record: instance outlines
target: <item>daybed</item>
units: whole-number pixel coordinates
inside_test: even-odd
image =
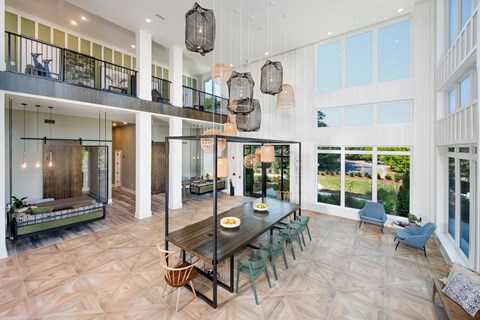
[[[16,213],[13,220],[12,230],[13,238],[18,239],[29,237],[40,234],[54,231],[93,221],[100,220],[105,218],[105,204],[97,201],[90,196],[83,196],[44,202],[38,204],[25,212]]]
[[[196,180],[191,182],[190,187],[190,193],[200,195],[209,192],[213,192],[213,181],[211,180],[204,180],[200,179],[202,180]],[[217,180],[217,191],[220,190],[225,189],[226,185],[225,184],[225,180]]]

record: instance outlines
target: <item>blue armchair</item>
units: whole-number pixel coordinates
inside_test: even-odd
[[[436,225],[430,222],[421,227],[407,227],[402,230],[397,230],[396,235],[394,241],[398,240],[395,250],[397,249],[400,242],[423,250],[426,258],[426,251],[425,246],[428,241],[433,234],[436,229]]]
[[[383,234],[383,228],[387,218],[383,204],[375,202],[369,202],[371,201],[365,203],[364,207],[359,211],[360,222],[359,229],[361,226],[362,222],[374,224],[379,225]]]

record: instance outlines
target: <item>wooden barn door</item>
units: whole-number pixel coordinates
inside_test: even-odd
[[[165,192],[165,142],[152,142],[152,169],[151,190],[152,194]]]
[[[63,199],[82,195],[82,147],[78,141],[48,141],[43,146],[43,176],[43,198]]]

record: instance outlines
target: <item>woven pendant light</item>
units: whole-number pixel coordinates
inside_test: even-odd
[[[273,62],[268,59],[261,69],[261,75],[260,88],[261,92],[266,94],[275,95],[281,92],[282,88],[283,78],[283,68],[281,62],[277,61]]]
[[[255,154],[249,154],[244,157],[244,164],[245,168],[250,169],[254,169],[259,165],[260,161],[256,158]]]
[[[255,84],[251,75],[250,72],[240,73],[233,71],[231,77],[227,82],[229,93],[229,104],[227,108],[230,112],[237,114],[244,114],[252,112],[254,108],[252,101],[253,99],[253,89]]]
[[[228,65],[221,63],[217,63],[219,64],[215,64],[213,68],[212,67],[211,76],[213,81],[218,84],[226,84],[228,80],[231,76],[232,71]]]
[[[236,121],[237,127],[239,131],[250,132],[259,130],[261,126],[261,108],[260,103],[258,99],[253,99],[253,104],[254,108],[252,112],[248,114],[236,114]]]
[[[214,50],[215,42],[215,18],[213,10],[203,8],[197,3],[195,3],[192,9],[187,12],[185,16],[186,25],[185,28],[185,43],[187,50],[199,53],[203,55]]]
[[[206,152],[213,152],[214,139],[212,138],[201,138],[201,148]],[[224,139],[217,139],[217,146],[218,152],[220,152],[224,150],[226,146],[226,140]],[[204,132],[203,135],[220,135],[223,133],[219,130],[213,129],[209,129]]]
[[[277,107],[280,108],[294,108],[295,106],[295,101],[293,88],[291,85],[287,84],[283,84],[282,86],[282,90],[277,96]]]
[[[227,122],[224,123],[224,135],[233,136],[237,136],[238,132],[236,123],[231,121],[230,115],[229,117],[228,115]]]
[[[255,152],[255,156],[259,162],[261,159],[261,148],[259,148],[261,147],[257,148]]]
[[[261,148],[261,162],[266,163],[270,163],[274,162],[275,158],[275,156],[274,147],[271,145],[262,145]]]
[[[223,156],[218,156],[217,159],[217,177],[220,178],[225,178],[229,176],[229,169],[228,158]]]

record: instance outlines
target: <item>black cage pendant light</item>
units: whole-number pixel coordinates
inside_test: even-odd
[[[185,43],[187,50],[199,53],[203,55],[214,50],[215,42],[215,19],[213,10],[203,8],[197,3],[195,3],[192,9],[187,12],[185,16],[186,23],[185,32]]]
[[[247,114],[253,111],[254,107],[253,102],[253,89],[255,84],[251,75],[250,72],[240,73],[233,71],[231,77],[227,82],[229,93],[229,104],[227,108],[230,112],[237,114]]]
[[[283,68],[281,62],[277,61],[273,62],[268,59],[261,69],[261,79],[260,88],[261,92],[266,94],[275,95],[280,92],[281,92],[282,88],[283,78]]]
[[[258,99],[253,99],[253,104],[254,108],[252,112],[248,114],[237,114],[236,119],[237,129],[240,131],[247,132],[258,131],[261,126],[261,110],[260,103]]]

